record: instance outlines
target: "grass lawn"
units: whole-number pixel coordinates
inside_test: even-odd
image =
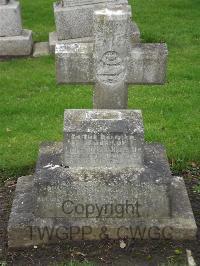
[[[199,124],[200,118],[200,37],[199,29],[200,21],[199,11],[200,7],[200,0],[136,0],[129,2],[133,5],[134,17],[140,28],[144,42],[167,42],[169,50],[168,77],[165,86],[130,86],[129,91],[129,108],[143,109],[146,140],[152,142],[160,142],[166,146],[168,157],[175,167],[183,170],[189,164],[200,163],[200,128]],[[0,62],[0,163],[0,170],[1,182],[9,177],[15,177],[31,173],[36,162],[39,144],[44,141],[62,141],[63,112],[65,108],[92,108],[92,88],[88,86],[57,86],[55,78],[54,58],[49,56],[35,59],[17,59],[5,62]],[[48,39],[48,33],[54,30],[54,20],[52,8],[53,0],[22,0],[23,23],[25,28],[33,29],[35,41],[44,41]]]

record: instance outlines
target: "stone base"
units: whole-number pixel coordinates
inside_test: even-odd
[[[138,172],[125,169],[119,173],[98,171],[84,172],[62,167],[62,143],[43,145],[40,150],[35,176],[19,177],[8,227],[8,245],[13,248],[52,243],[67,242],[74,240],[98,240],[103,238],[120,239],[127,238],[136,239],[195,239],[197,229],[193,214],[183,179],[184,178],[171,176],[165,152],[161,145],[145,145],[145,167]]]
[[[33,43],[32,36],[32,31],[28,30],[23,30],[21,35],[19,36],[4,37],[0,37],[0,57],[2,57],[27,56],[31,54],[32,52]]]

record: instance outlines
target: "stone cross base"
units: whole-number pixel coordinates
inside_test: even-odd
[[[144,132],[141,111],[133,110],[84,110],[66,110],[64,116],[64,135],[63,152],[64,156],[63,160],[64,166],[71,168],[92,169],[108,169],[112,172],[113,170],[126,168],[139,169],[144,168],[144,153],[143,149],[144,143]]]
[[[194,239],[197,231],[196,225],[183,179],[179,177],[172,177],[164,148],[158,144],[148,144],[143,142],[143,128],[140,112],[132,110],[65,110],[64,143],[52,143],[44,144],[40,149],[35,175],[19,178],[8,227],[8,246],[15,248],[44,244],[66,242],[77,240],[100,240],[105,238],[116,239],[169,239],[173,240]]]
[[[22,29],[21,15],[20,10],[20,6],[19,2],[12,0],[10,1],[1,1],[0,4],[0,57],[9,56],[26,56],[31,54],[32,50],[33,41],[32,40],[32,31]]]

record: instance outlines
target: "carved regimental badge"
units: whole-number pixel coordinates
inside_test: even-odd
[[[120,57],[118,53],[114,51],[106,51],[108,52],[104,53],[101,59],[97,65],[99,65],[99,67],[97,69],[97,79],[106,83],[116,83],[119,81],[124,79],[126,73],[126,69],[124,60],[121,58]]]

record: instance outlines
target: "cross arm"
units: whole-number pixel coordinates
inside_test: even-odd
[[[167,58],[168,52],[166,43],[156,43],[154,44],[138,44],[132,49],[130,57],[128,61],[128,70],[127,83],[130,84],[164,84],[166,75]]]
[[[56,57],[57,82],[60,84],[93,84],[95,81],[94,50],[94,46],[92,42],[90,43],[80,43],[60,44],[56,45],[56,49],[55,53]],[[137,44],[132,47],[130,52],[127,64],[127,84],[163,84],[165,81],[166,71],[167,57],[168,53],[166,44],[162,43],[156,44]]]
[[[93,47],[93,43],[71,43],[69,44],[57,44],[55,48],[56,64],[56,72],[57,82],[60,84],[80,84],[78,83],[87,84],[94,84],[94,68]]]

